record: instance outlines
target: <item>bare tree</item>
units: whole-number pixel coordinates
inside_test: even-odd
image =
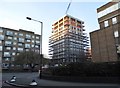
[[[25,51],[20,53],[20,54],[15,56],[15,62],[14,63],[18,65],[21,65],[23,68],[24,65],[28,65],[31,70],[32,71],[36,66],[40,64],[40,58],[41,60],[40,55],[40,54],[35,52],[31,50],[27,51]]]

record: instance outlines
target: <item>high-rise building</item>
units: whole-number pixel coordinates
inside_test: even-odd
[[[91,62],[92,56],[91,52],[91,48],[89,46],[86,50],[86,61],[87,61]]]
[[[83,26],[84,22],[83,21],[69,15],[66,15],[64,16],[57,21],[52,25],[52,34],[50,38],[49,39],[49,54],[52,58],[53,62],[56,64],[60,64],[72,62],[82,62],[84,61],[86,56],[85,57],[86,48],[88,45],[88,38],[86,33],[84,33],[85,29],[84,28],[84,24]]]
[[[13,63],[14,59],[15,60],[14,56],[15,58],[15,55],[19,55],[19,53],[25,51],[29,51],[29,49],[31,49],[36,52],[40,53],[40,35],[34,33],[34,32],[23,30],[22,29],[16,30],[8,28],[0,27],[0,60],[3,60],[1,61],[2,63],[2,67],[3,69],[7,69],[10,66],[14,66]]]
[[[92,60],[95,62],[108,62],[119,61],[120,59],[120,1],[116,0],[116,2],[112,1],[104,5],[97,9],[98,16],[98,20],[100,28],[99,30],[94,31],[90,33],[91,39],[92,56]]]

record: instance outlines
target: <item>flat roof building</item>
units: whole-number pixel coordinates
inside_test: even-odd
[[[31,49],[36,52],[40,53],[40,35],[36,34],[33,32],[20,29],[19,30],[9,29],[11,28],[0,27],[0,58],[2,62],[2,67],[3,69],[7,69],[10,65],[13,66],[14,66],[13,61],[14,63],[15,57],[14,59],[15,55],[19,55],[19,53],[25,51],[29,51],[29,49]]]
[[[119,49],[120,45],[120,1],[117,0],[116,2],[112,1],[104,5],[97,9],[98,17],[98,21],[100,28],[99,30],[94,31],[90,33],[91,42],[92,54],[92,61],[95,62],[107,62],[120,61],[120,47]]]
[[[56,64],[60,64],[74,62],[83,62],[85,60],[85,56],[86,48],[88,45],[88,38],[86,33],[84,33],[85,29],[84,28],[84,23],[83,21],[69,15],[66,15],[64,16],[57,21],[55,21],[55,22],[52,26],[52,34],[49,39],[49,53],[52,59]]]

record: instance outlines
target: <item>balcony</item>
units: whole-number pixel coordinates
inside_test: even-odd
[[[34,44],[39,45],[41,44],[37,42]]]
[[[85,31],[85,29],[82,30]]]
[[[29,46],[25,46],[25,48],[32,48]]]
[[[64,25],[70,25],[70,23],[69,22],[65,22]]]
[[[4,57],[11,57],[11,55],[9,54],[4,54]]]
[[[81,28],[81,25],[77,25],[77,28]]]
[[[28,34],[27,33],[25,38],[27,39],[31,39],[31,35]]]
[[[20,40],[17,42],[21,43],[24,43],[24,40]]]
[[[11,36],[13,36],[13,32],[9,31],[8,32],[7,30],[6,35]]]
[[[5,46],[12,46],[12,44],[5,44]]]
[[[27,39],[31,39],[32,38],[28,36],[24,37]]]

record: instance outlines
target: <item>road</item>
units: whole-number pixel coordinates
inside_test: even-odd
[[[2,83],[3,88],[5,86],[10,86],[8,84],[4,83],[4,81],[8,80],[8,81],[13,77],[11,76],[16,76],[16,82],[14,83],[21,85],[28,85],[32,82],[33,78],[38,84],[38,86],[46,87],[49,86],[47,87],[51,86],[49,87],[53,86],[52,87],[58,86],[56,87],[60,86],[58,87],[62,86],[67,87],[67,86],[72,87],[73,87],[73,88],[78,86],[82,88],[118,88],[118,85],[119,87],[120,88],[120,86],[118,84],[111,84],[97,83],[86,83],[72,82],[66,82],[54,81],[50,80],[40,79],[38,77],[38,72],[32,72],[30,73],[3,73],[2,75],[2,79],[3,85]]]

